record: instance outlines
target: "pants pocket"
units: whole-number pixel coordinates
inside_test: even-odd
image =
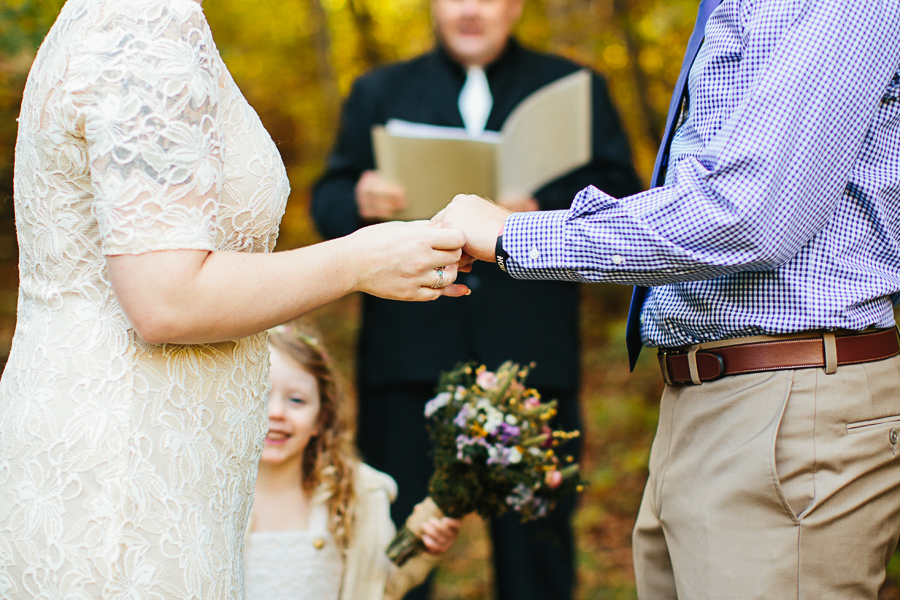
[[[848,423],[846,427],[848,434],[862,433],[872,429],[883,428],[900,428],[900,415],[883,417]]]
[[[806,389],[811,386],[806,373],[794,372],[790,387],[786,391],[786,396],[780,420],[776,432],[773,456],[775,483],[786,509],[794,521],[798,522],[812,505],[815,495],[815,480],[814,476],[816,467],[815,436],[816,399],[814,390]]]
[[[883,446],[884,450],[890,450],[892,456],[896,456],[898,443],[900,440],[900,415],[883,417],[853,422],[846,424],[846,431],[848,436],[857,437],[870,437],[874,439],[876,446]],[[883,438],[879,443],[879,437]]]

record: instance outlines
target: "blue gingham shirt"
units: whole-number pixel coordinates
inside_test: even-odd
[[[894,325],[892,306],[900,297],[900,0],[725,0],[711,15],[705,27],[705,39],[689,75],[685,118],[673,140],[665,185],[619,200],[591,187],[580,192],[570,210],[520,213],[507,217],[503,239],[509,273],[518,278],[605,282],[652,286],[641,310],[641,332],[644,345],[674,347],[724,338],[828,328],[861,329]]]

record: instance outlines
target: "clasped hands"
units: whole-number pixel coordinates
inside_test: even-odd
[[[422,301],[434,300],[440,296],[458,297],[470,294],[468,286],[455,283],[458,272],[470,270],[474,260],[495,261],[494,251],[497,237],[507,217],[512,211],[475,195],[457,195],[449,204],[429,221],[386,222],[359,229],[348,238],[352,243],[348,248],[351,253],[344,258],[354,265],[355,280],[349,291],[362,291],[387,299]]]
[[[381,297],[404,300],[432,300],[440,296],[458,297],[471,293],[467,286],[454,283],[459,272],[469,272],[474,260],[495,261],[494,252],[497,238],[508,215],[512,212],[538,210],[537,201],[532,197],[503,198],[497,204],[474,195],[458,195],[442,210],[429,221],[380,222],[394,218],[398,211],[407,206],[404,187],[388,182],[375,171],[366,171],[357,183],[355,193],[360,217],[365,221],[377,224],[357,231],[358,236],[380,237],[364,244],[361,253],[365,255],[359,270],[359,289]]]
[[[435,281],[429,286],[445,296],[456,297],[470,294],[468,286],[453,283],[458,273],[471,271],[473,263],[477,260],[496,262],[495,250],[497,238],[503,227],[506,218],[512,211],[478,196],[461,194],[454,197],[450,204],[434,216],[428,223],[429,227],[448,232],[454,232],[462,236],[456,239],[462,242],[457,251],[457,259],[453,264],[448,263],[435,268]]]
[[[502,229],[506,219],[513,211],[483,198],[473,195],[459,194],[448,205],[431,219],[431,225],[459,231],[466,237],[458,265],[458,271],[470,272],[472,263],[477,260],[492,262],[496,260],[495,252],[496,240]]]

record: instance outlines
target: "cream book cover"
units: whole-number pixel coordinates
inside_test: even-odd
[[[471,193],[494,199],[507,195],[532,195],[545,184],[591,161],[591,76],[587,70],[579,70],[532,93],[510,114],[500,132],[488,132],[473,138],[462,129],[391,120],[385,126],[374,126],[372,133],[377,170],[388,180],[403,185],[406,191],[408,207],[397,216],[401,219],[428,219],[445,206],[458,193]]]

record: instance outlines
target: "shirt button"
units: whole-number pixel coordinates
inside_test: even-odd
[[[899,438],[900,440],[900,430],[899,432],[897,428],[892,428],[889,433],[889,439],[892,445],[893,444],[897,444],[898,440]]]
[[[533,260],[539,259],[540,255],[540,251],[535,247],[530,250],[529,254],[529,258]]]
[[[619,255],[614,255],[612,258],[613,263],[617,265],[621,265],[625,262],[625,258],[623,256]]]
[[[325,540],[321,538],[317,538],[313,541],[313,545],[315,549],[320,550],[325,547]]]

